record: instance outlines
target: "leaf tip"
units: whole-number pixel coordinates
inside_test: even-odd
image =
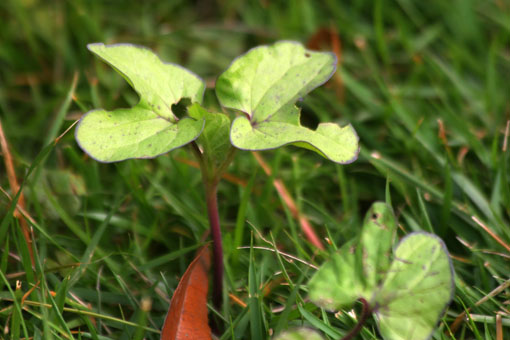
[[[87,49],[92,52],[98,48],[105,47],[106,45],[104,43],[100,42],[96,42],[94,43],[90,43],[86,45]]]

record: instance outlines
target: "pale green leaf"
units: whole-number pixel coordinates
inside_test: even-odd
[[[171,110],[171,106],[177,103],[183,98],[188,98],[193,102],[201,102],[205,88],[204,82],[196,75],[181,66],[164,62],[149,49],[129,44],[123,44],[105,45],[101,43],[88,44],[88,49],[106,62],[122,75],[140,96],[140,106],[144,108],[149,109],[159,116],[174,121],[176,120]]]
[[[352,126],[348,125],[342,128],[336,124],[330,123],[325,123],[319,124],[318,129],[314,131],[296,124],[292,124],[285,122],[278,122],[270,120],[259,124],[253,125],[246,117],[239,117],[234,120],[231,130],[231,138],[233,145],[240,149],[247,150],[261,150],[274,149],[289,144],[312,150],[324,157],[338,163],[350,163],[356,159],[358,151],[358,138]]]
[[[307,328],[301,328],[289,331],[279,334],[276,338],[275,336],[274,340],[323,340],[323,337],[316,332]]]
[[[417,232],[409,235],[402,240],[395,251],[395,256],[381,289],[377,294],[376,303],[376,319],[381,333],[385,340],[426,340],[431,336],[446,308],[453,296],[453,269],[448,252],[442,240],[433,234]]]
[[[382,203],[375,203],[367,214],[359,241],[346,245],[331,257],[330,261],[323,265],[311,279],[308,286],[310,299],[319,306],[332,310],[348,307],[361,297],[367,300],[371,308],[375,313],[381,335],[387,340],[426,340],[431,336],[453,295],[453,268],[446,248],[441,239],[434,235],[422,232],[412,233],[401,241],[390,259],[390,252],[396,228],[395,220],[390,208]]]
[[[348,307],[361,297],[369,301],[371,300],[376,287],[389,265],[393,237],[396,227],[392,209],[385,204],[377,202],[368,210],[362,229],[359,242],[345,245],[322,266],[308,283],[310,299],[318,305],[329,310],[337,310],[343,307]]]
[[[322,124],[314,131],[300,125],[299,110],[295,105],[296,101],[328,80],[336,70],[336,57],[331,53],[317,52],[306,50],[301,44],[283,41],[270,46],[261,46],[253,49],[237,59],[230,66],[218,79],[216,85],[216,92],[221,105],[241,111],[247,115],[235,118],[231,130],[231,140],[233,145],[241,149],[252,150],[272,149],[289,144],[310,149],[337,163],[349,163],[356,159],[359,151],[358,138],[351,125],[342,128],[332,123]]]
[[[76,130],[76,138],[81,148],[91,156],[99,161],[108,162],[118,161],[131,158],[152,158],[182,146],[196,139],[202,131],[204,124],[203,120],[186,119],[178,120],[172,112],[172,105],[177,103],[183,98],[188,98],[193,102],[201,102],[205,86],[202,80],[189,71],[177,65],[164,63],[151,51],[145,48],[127,44],[108,45],[100,44],[91,44],[87,47],[95,54],[109,64],[124,77],[139,95],[140,99],[138,104],[130,109],[118,109],[113,111],[95,110],[88,112],[81,120]]]
[[[92,111],[82,118],[75,132],[76,138],[80,147],[96,160],[104,162],[111,162],[134,158],[152,158],[187,144],[197,138],[202,130],[204,122],[186,118],[174,123],[156,115],[153,111],[141,108],[138,105],[130,109],[118,109],[113,111],[97,110]]]
[[[397,226],[392,209],[387,204],[380,202],[375,202],[365,216],[360,242],[361,248],[361,253],[358,259],[361,258],[365,283],[365,291],[372,292],[376,286],[380,284],[390,265],[392,255],[391,253]]]
[[[364,288],[363,280],[357,265],[355,252],[355,248],[345,244],[338,252],[332,255],[328,262],[321,266],[308,283],[309,297],[312,302],[321,307],[331,311],[335,311],[341,308],[350,306],[363,294]]]

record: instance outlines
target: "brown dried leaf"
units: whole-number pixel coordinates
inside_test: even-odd
[[[201,248],[181,279],[177,288],[174,293],[169,310],[164,323],[161,336],[161,340],[182,340],[186,339],[203,340],[208,340],[212,339],[212,333],[208,323],[207,297],[208,287],[208,273],[211,265],[210,250],[208,246]]]

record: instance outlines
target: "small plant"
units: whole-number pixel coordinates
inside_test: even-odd
[[[218,308],[222,302],[223,260],[220,225],[216,192],[221,176],[233,159],[236,150],[266,150],[291,145],[309,149],[336,163],[349,163],[356,159],[359,151],[358,138],[352,126],[341,127],[332,123],[323,123],[314,131],[300,125],[300,109],[295,106],[296,101],[328,80],[336,70],[336,57],[331,53],[309,51],[296,42],[278,42],[273,45],[256,47],[235,60],[216,82],[216,94],[221,105],[236,116],[231,123],[231,115],[223,113],[212,113],[201,106],[205,85],[199,77],[180,66],[163,62],[148,49],[127,44],[106,45],[98,43],[88,45],[88,49],[109,64],[127,80],[141,98],[133,108],[108,111],[101,109],[90,111],[81,119],[75,134],[77,142],[86,153],[100,162],[114,162],[135,158],[153,158],[186,145],[198,159],[205,188],[207,207],[213,242],[213,303]],[[178,118],[171,107],[186,98],[190,100],[186,117]]]
[[[426,340],[431,336],[452,298],[454,289],[453,268],[448,252],[443,242],[435,235],[423,232],[414,232],[403,238],[392,253],[392,248],[396,230],[396,224],[391,209],[385,203],[375,203],[366,215],[359,240],[345,245],[324,264],[312,278],[308,285],[310,299],[316,304],[329,310],[337,310],[350,307],[358,300],[363,304],[363,310],[356,327],[342,339],[352,339],[361,329],[368,316],[373,312],[380,332],[385,340]]]

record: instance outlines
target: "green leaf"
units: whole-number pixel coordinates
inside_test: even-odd
[[[390,208],[382,203],[375,203],[367,214],[359,241],[354,242],[357,247],[350,244],[345,245],[325,264],[317,271],[308,284],[310,299],[319,306],[332,310],[351,306],[358,298],[363,298],[369,302],[370,307],[376,314],[376,319],[380,332],[384,339],[399,340],[425,340],[429,338],[452,298],[454,286],[453,269],[446,247],[440,238],[432,234],[421,232],[411,233],[401,241],[395,250],[390,264],[390,252],[396,229],[396,223]]]
[[[391,259],[391,253],[397,226],[392,209],[387,204],[380,202],[375,202],[366,214],[361,235],[360,246],[361,244],[361,252],[358,252],[358,260],[362,260],[363,273],[363,277],[365,281],[365,291],[371,292],[380,284],[390,265]]]
[[[332,255],[329,261],[321,266],[308,283],[309,295],[310,300],[317,305],[331,311],[350,306],[363,294],[364,287],[362,278],[357,268],[357,264],[354,247],[345,244],[338,252]]]
[[[425,340],[429,338],[453,296],[454,288],[453,268],[446,247],[441,239],[432,234],[421,232],[415,232],[402,239],[395,252],[395,256],[381,289],[377,294],[376,303],[378,307],[376,311],[376,318],[380,332],[385,339],[400,340]]]
[[[172,105],[177,103],[183,98],[189,98],[193,102],[201,102],[204,91],[205,85],[201,79],[189,71],[177,65],[164,63],[151,51],[145,48],[127,44],[108,45],[100,44],[89,44],[88,48],[111,66],[124,77],[140,96],[139,104],[130,109],[119,109],[112,111],[108,111],[101,109],[88,112],[81,120],[76,130],[76,138],[81,148],[92,157],[102,162],[112,162],[132,158],[152,158],[187,144],[196,139],[202,131],[204,124],[203,120],[196,120],[187,118],[179,120],[172,112]]]
[[[274,340],[323,340],[323,337],[321,336],[316,332],[307,328],[300,328],[294,330],[285,332],[277,336]]]
[[[327,263],[321,266],[317,273],[313,276],[308,285],[310,298],[314,303],[329,310],[337,310],[341,308],[351,306],[359,297],[364,297],[370,301],[377,285],[381,280],[382,274],[389,268],[390,258],[390,253],[396,228],[395,220],[391,208],[384,203],[375,202],[367,213],[361,233],[359,242],[344,245]]]
[[[189,98],[193,102],[201,102],[205,89],[205,84],[199,77],[181,66],[161,61],[158,56],[149,49],[129,44],[123,44],[105,45],[101,43],[87,45],[89,50],[109,64],[124,77],[140,96],[140,102],[144,107],[149,108],[163,118],[176,120],[171,111],[171,106],[177,103],[183,98]]]
[[[332,123],[323,123],[314,131],[300,125],[300,110],[294,105],[297,100],[325,82],[332,76],[336,68],[336,57],[331,53],[308,51],[299,43],[283,41],[270,46],[261,46],[253,49],[237,59],[230,66],[218,79],[216,85],[216,93],[222,106],[242,111],[247,115],[237,117],[232,124],[230,136],[233,145],[240,149],[251,150],[261,150],[272,149],[289,144],[309,149],[337,163],[349,163],[356,159],[359,151],[358,137],[351,125],[341,127]]]
[[[203,131],[198,138],[198,142],[205,152],[203,154],[207,159],[208,164],[213,164],[216,168],[222,164],[226,157],[231,146],[229,137],[230,121],[229,117],[227,115],[220,113],[211,113],[196,103],[188,108],[188,112],[189,116],[197,120],[205,120],[205,126]]]
[[[120,109],[112,111],[98,110],[89,112],[80,122],[76,131],[76,138],[80,147],[92,157],[99,161],[106,162],[113,162],[133,158],[152,158],[187,144],[196,139],[202,130],[204,122],[190,119],[183,119],[176,123],[171,122],[158,116],[152,111],[141,108],[137,105],[131,109]]]

